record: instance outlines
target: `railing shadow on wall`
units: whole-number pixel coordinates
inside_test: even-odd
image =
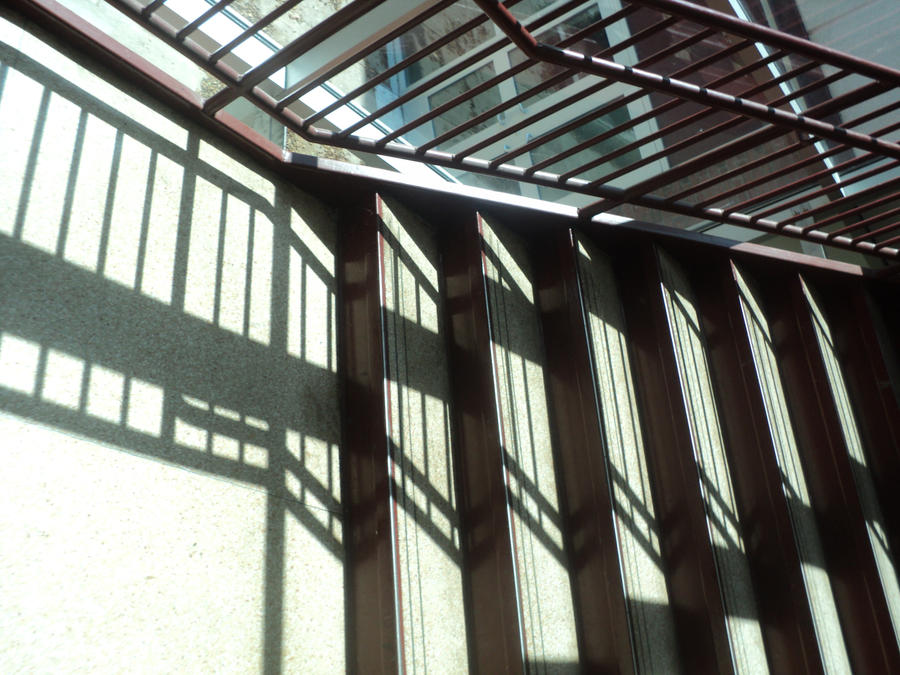
[[[148,458],[253,487],[266,493],[264,584],[262,603],[263,670],[280,673],[284,655],[286,518],[294,518],[338,568],[344,566],[339,485],[338,381],[335,343],[334,217],[327,209],[286,186],[268,183],[269,199],[221,166],[237,164],[209,140],[180,128],[185,143],[175,143],[13,47],[0,43],[0,112],[9,101],[12,79],[29,80],[36,106],[15,198],[0,222],[0,410]],[[395,485],[399,505],[425,525],[424,532],[460,567],[459,544],[436,523],[436,517],[458,526],[454,506],[413,463],[405,464],[404,483]],[[513,494],[511,507],[559,565],[569,568],[568,556],[548,530],[564,530],[558,508],[547,500],[516,458],[507,450],[506,461],[529,505]],[[398,317],[411,341],[444,350],[443,338],[406,318]],[[528,345],[498,340],[511,359],[541,363],[541,356]],[[426,372],[409,371],[406,384],[417,393],[439,396]],[[101,200],[85,205],[80,178],[90,172],[103,187]],[[523,302],[515,283],[496,285],[490,289],[508,305]],[[576,663],[532,662],[539,671],[575,672]],[[42,178],[42,163],[49,154],[64,171]],[[124,202],[135,226],[126,233],[116,215]],[[73,124],[60,128],[52,117],[61,102]],[[102,165],[94,141],[101,126],[108,141]],[[635,535],[655,562],[660,556],[636,526]],[[627,478],[612,470],[611,479],[623,493],[630,492]],[[160,212],[170,214],[166,232],[155,230]],[[530,404],[524,408],[526,429],[534,428]],[[158,189],[163,174],[173,179],[169,190]],[[52,198],[39,190],[53,183],[58,187]],[[634,511],[640,515],[643,502],[634,495]],[[423,494],[427,506],[410,497]]]
[[[699,383],[704,383],[703,390],[711,393],[711,400],[700,407],[700,415],[691,415],[686,412],[692,420],[695,447],[695,458],[700,455],[700,438],[706,438],[708,443],[718,443],[727,457],[725,432],[716,408],[714,389],[707,364],[699,362],[701,358],[705,361],[708,350],[705,337],[692,308],[681,294],[673,290],[670,295],[674,312],[682,319],[691,337],[703,352],[701,357],[681,340],[672,339],[688,377]],[[706,514],[720,575],[724,575],[729,571],[746,569],[746,552],[740,538],[745,536],[743,525],[738,519],[734,495],[722,495],[721,477],[715,475],[722,467],[710,466],[704,467],[697,461],[697,477],[705,495]],[[758,621],[758,613],[752,588],[743,587],[727,597],[725,608],[728,616]],[[724,489],[735,490],[729,484],[732,480],[729,467],[728,477]],[[720,541],[716,542],[712,532],[719,533]],[[720,579],[720,584],[728,583],[727,579]],[[682,382],[682,387],[687,390],[686,382]],[[713,462],[723,460],[717,457]]]
[[[283,655],[287,517],[296,519],[338,569],[343,565],[338,465],[339,423],[334,326],[334,274],[328,263],[333,254],[325,214],[291,192],[270,184],[272,200],[200,157],[204,151],[216,152],[206,141],[188,132],[182,148],[21,52],[0,44],[0,104],[9,112],[22,102],[12,84],[41,92],[16,203],[6,210],[0,236],[0,371],[0,409],[148,458],[250,486],[266,493],[262,603],[263,671],[280,672]],[[314,294],[324,311],[317,327],[306,326],[308,299]],[[320,245],[313,252],[293,229],[300,221]],[[63,114],[78,120],[74,127],[58,123]],[[71,158],[58,157],[63,148],[71,148]],[[96,144],[101,136],[113,143]]]
[[[337,566],[345,566],[341,522],[334,260],[336,215],[289,186],[274,184],[172,119],[164,131],[152,129],[16,48],[0,42],[0,110],[11,101],[12,80],[26,81],[37,103],[12,202],[0,222],[0,410],[134,454],[258,489],[266,493],[264,584],[262,602],[263,672],[280,673],[284,659],[285,577],[290,562],[286,544],[286,518],[293,517]],[[457,567],[461,567],[455,508],[412,463],[404,462],[403,484],[394,484],[398,502]],[[444,350],[443,338],[400,316],[410,341]],[[407,383],[418,393],[440,397],[427,373],[410,370]],[[78,177],[90,174],[105,199],[85,205]],[[68,396],[58,397],[46,387],[74,374],[77,381],[67,383]],[[100,127],[111,140],[104,148],[90,147]],[[129,214],[130,235],[118,221],[123,203]],[[56,173],[49,179],[40,173],[49,154]],[[58,125],[60,105],[74,124]],[[450,521],[453,532],[449,538],[436,521]]]
[[[542,530],[542,521],[547,520],[556,529],[562,528],[563,524],[557,507],[551,504],[540,494],[539,487],[527,476],[517,460],[506,450],[506,459],[510,472],[516,475],[528,496],[538,507],[540,514],[536,517],[526,511],[520,501],[513,498],[513,507],[535,532],[537,538],[543,542],[561,564],[566,564],[565,552]],[[612,484],[626,497],[627,505],[621,505],[620,518],[626,523],[648,557],[661,566],[662,560],[651,539],[638,522],[638,516],[646,523],[655,518],[645,506],[645,498],[637,494],[626,476],[607,463],[607,468]],[[540,364],[543,359],[542,354],[524,341],[518,340],[516,331],[510,325],[506,330],[494,335],[494,339],[505,351],[510,361],[516,361],[518,367],[525,368],[525,363]],[[525,296],[512,279],[508,278],[504,266],[496,255],[488,249],[484,252],[504,277],[504,284],[488,280],[491,293],[500,298],[497,302],[508,307],[519,305],[533,306],[533,301]],[[529,430],[534,428],[529,405],[523,411],[527,418],[526,425]],[[529,392],[526,396],[546,396],[545,390],[537,393]],[[638,419],[637,410],[629,412],[634,420]],[[621,434],[621,430],[614,430],[614,433]]]
[[[394,479],[393,484],[399,505],[424,527],[436,545],[461,569],[462,564],[459,543],[459,517],[456,506],[452,472],[452,424],[449,413],[447,373],[424,368],[422,362],[410,363],[409,354],[417,353],[426,361],[445,351],[445,342],[442,315],[437,318],[438,325],[427,328],[421,305],[423,296],[438,308],[442,305],[438,290],[420,268],[420,264],[404,244],[386,227],[381,227],[381,233],[386,245],[397,258],[392,270],[390,284],[399,295],[401,273],[410,276],[413,286],[412,292],[417,298],[416,318],[404,316],[396,302],[394,308],[385,310],[389,336],[395,337],[388,343],[389,380],[398,387],[397,418],[391,421],[400,440],[391,439],[391,455],[402,469],[402,477]],[[441,402],[444,409],[439,439],[429,439],[428,432],[430,426],[425,402],[428,398]],[[435,464],[447,470],[440,485],[429,470]],[[414,494],[417,490],[426,499],[425,507],[418,505]],[[422,450],[421,465],[413,455],[416,450]],[[416,430],[409,438],[404,431],[411,426]],[[435,448],[441,448],[441,456],[432,458]],[[449,527],[438,527],[438,519]],[[408,404],[410,399],[415,399],[415,405]],[[414,407],[416,418],[410,417]]]
[[[446,348],[446,330],[438,244],[435,229],[390,196],[377,195],[383,267],[383,325],[385,345],[385,387],[392,487],[397,507],[395,515],[396,539],[397,592],[404,667],[411,672],[460,668],[469,661],[464,594],[464,569],[458,505],[452,416],[450,406],[450,372]]]
[[[779,433],[784,437],[777,442],[784,446],[784,456],[778,456],[779,478],[792,518],[801,562],[823,571],[827,569],[819,538],[819,527],[808,495],[801,494],[800,489],[806,491],[807,480],[804,467],[799,463],[800,455],[795,455],[797,448],[793,425],[781,387],[782,376],[775,359],[775,346],[770,335],[770,328],[759,313],[751,309],[745,309],[744,318],[750,324],[746,329],[754,333],[761,342],[759,355],[754,356],[760,360],[767,359],[773,370],[765,370],[757,365],[756,372],[760,388],[776,400],[776,404],[767,406],[767,413],[772,418],[769,423],[773,438]],[[748,307],[752,307],[755,300],[752,292],[739,288],[740,300]],[[796,464],[786,467],[782,464],[797,459]],[[751,532],[747,534],[748,540],[756,534]],[[777,381],[771,380],[773,374]]]
[[[182,148],[23,53],[0,44],[0,104],[10,94],[12,77],[25,77],[41,88],[38,106],[12,217],[0,225],[0,275],[4,292],[0,307],[0,351],[7,351],[4,378],[0,385],[0,410],[151,459],[252,486],[266,492],[263,618],[263,671],[275,673],[282,671],[286,518],[294,517],[339,564],[343,565],[338,466],[337,376],[334,349],[334,276],[326,261],[335,251],[330,242],[314,252],[292,228],[299,216],[319,242],[330,241],[328,218],[276,186],[271,201],[200,157],[205,140],[189,133]],[[429,479],[408,465],[398,501],[424,523],[433,520],[432,509],[457,524],[452,506],[429,485]],[[324,363],[304,358],[307,314],[302,306],[310,283],[328,294]],[[105,174],[104,200],[88,233],[77,215],[79,174]],[[508,457],[524,489],[542,506],[537,522],[516,500],[512,506],[564,565],[563,550],[541,533],[540,521],[547,517],[559,529],[559,513],[540,500],[536,489]],[[61,151],[60,132],[72,148],[56,196],[38,192],[42,156]],[[118,199],[129,200],[138,232],[131,251],[123,251],[114,213]],[[97,148],[86,149],[96,120],[112,135],[105,166],[96,164]],[[425,530],[455,563],[460,564],[458,546],[435,526]],[[52,108],[62,102],[78,117],[74,128],[53,128]],[[152,232],[160,199],[169,200],[169,233]],[[230,229],[233,213],[242,211],[244,243],[236,245]],[[147,179],[121,175],[137,151]],[[175,191],[154,191],[155,181],[163,171],[176,178]],[[161,258],[152,238],[170,234],[169,261]],[[576,663],[532,663],[555,672],[575,672]],[[403,494],[414,489],[425,494],[429,507],[424,511]],[[36,222],[34,214],[46,217],[55,198],[58,218]],[[131,257],[130,266],[114,256],[123,252]],[[228,259],[236,249],[245,259]],[[428,377],[416,388],[428,391]]]
[[[295,518],[335,567],[344,568],[339,487],[339,388],[336,359],[335,214],[289,186],[273,184],[215,147],[215,142],[178,127],[180,143],[146,126],[11,45],[0,44],[0,110],[14,110],[12,85],[25,82],[38,108],[20,164],[15,203],[7,206],[0,227],[0,410],[131,453],[251,487],[266,493],[262,607],[262,670],[280,673],[284,659],[285,577],[292,562],[286,549],[287,517]],[[430,521],[446,517],[457,528],[455,508],[409,465],[398,491],[398,503],[426,525],[424,531],[460,566],[458,543]],[[80,175],[100,184],[104,200],[84,202]],[[98,128],[112,141],[102,148],[95,145]],[[429,391],[428,379],[416,372],[416,388]],[[60,106],[75,124],[58,125]],[[442,340],[414,325],[407,328],[430,339]],[[425,495],[425,509],[405,494]],[[56,172],[42,176],[49,155]],[[126,226],[118,222],[123,208],[130,213]]]

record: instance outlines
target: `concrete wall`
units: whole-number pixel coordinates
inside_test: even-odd
[[[822,310],[814,288],[803,280],[803,292],[809,307],[820,353],[824,362],[830,390],[836,403],[842,434],[851,459],[854,480],[866,522],[866,526],[894,629],[894,634],[900,638],[900,583],[895,552],[891,550],[885,528],[885,520],[878,500],[865,446],[858,424],[828,321]]]
[[[31,26],[20,27],[0,10],[0,541],[0,672],[343,672],[348,648],[345,537],[341,488],[341,422],[338,353],[338,213],[315,197],[249,161],[135,89],[80,59]],[[479,554],[477,543],[462,554],[451,390],[441,253],[450,236],[388,196],[378,203],[385,416],[390,459],[382,474],[391,486],[393,591],[399,628],[395,638],[408,672],[465,672],[470,664],[472,612],[464,562]],[[578,562],[566,542],[539,310],[535,303],[534,249],[526,236],[489,217],[480,219],[483,277],[471,290],[486,293],[495,403],[488,412],[499,429],[504,470],[489,478],[503,495],[514,570],[517,637],[530,672],[572,672],[579,667],[578,626],[570,574]],[[585,239],[576,242],[577,275],[592,363],[597,408],[615,517],[616,540],[636,671],[678,672],[680,660],[645,445],[654,429],[639,409],[628,331],[610,256]],[[717,571],[736,670],[757,673],[768,668],[706,346],[690,283],[674,256],[658,253],[668,329],[661,348],[674,350],[682,396],[675,406],[688,422]],[[765,313],[751,282],[736,271],[747,334],[788,501],[818,639],[829,673],[850,668]],[[900,592],[863,445],[826,318],[809,286],[805,294],[851,459],[883,585],[897,629]]]
[[[629,339],[611,261],[601,250],[582,238],[578,243],[578,269],[584,310],[586,317],[605,444],[606,458],[614,503],[620,558],[629,610],[633,647],[640,672],[678,672],[679,664],[674,623],[670,606],[660,543],[660,527],[655,508],[629,352]]]
[[[706,348],[693,295],[686,277],[676,261],[660,249],[659,256],[663,292],[682,393],[683,402],[690,428],[697,473],[706,508],[708,530],[713,547],[726,616],[734,666],[739,673],[760,673],[768,671],[767,663],[733,487],[706,354]]]
[[[814,623],[820,651],[827,672],[834,673],[850,672],[850,665],[843,639],[830,581],[825,566],[825,560],[818,528],[813,516],[811,500],[776,357],[773,346],[771,328],[751,279],[746,278],[737,267],[733,270],[739,290],[742,313],[753,356],[755,373],[765,406],[770,434],[775,448],[783,486],[792,520],[794,537],[800,557],[804,581]]]
[[[466,672],[467,658],[462,559],[453,463],[449,373],[445,343],[443,296],[440,289],[440,260],[435,235],[425,223],[394,200],[380,201],[384,235],[383,246],[389,416],[393,480],[397,510],[397,550],[404,659],[408,672]]]
[[[335,346],[334,218],[324,205],[227,151],[203,132],[157,110],[157,104],[131,89],[113,85],[6,20],[0,19],[0,362],[0,641],[0,669],[4,672],[167,672],[343,672],[343,555],[338,461],[339,423]]]
[[[511,528],[513,532],[520,611],[527,661],[539,672],[557,672],[556,665],[577,663],[577,649],[571,589],[566,561],[544,377],[544,358],[533,285],[533,275],[524,244],[518,237],[496,222],[486,220],[482,222],[488,300],[499,418],[509,492]]]

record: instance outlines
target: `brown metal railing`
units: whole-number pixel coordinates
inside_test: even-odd
[[[231,0],[222,0],[182,27],[171,26],[161,13],[162,1],[106,0],[216,76],[226,86],[203,102],[203,112],[212,116],[242,96],[304,138],[319,143],[557,189],[599,199],[581,209],[583,219],[626,204],[813,241],[891,259],[900,257],[892,215],[900,197],[895,187],[897,162],[900,152],[891,121],[880,131],[862,132],[862,124],[898,109],[893,101],[872,112],[859,108],[900,92],[900,71],[681,0],[632,0],[619,11],[603,16],[552,45],[540,42],[533,33],[589,5],[581,0],[571,0],[521,24],[509,10],[518,3],[476,0],[484,14],[454,23],[453,1],[426,4],[369,42],[343,46],[324,70],[274,92],[268,77],[351,26],[359,28],[384,0],[354,0],[275,51],[266,60],[241,73],[234,50],[295,8],[297,1],[288,0],[225,43],[209,49],[209,35],[198,38],[208,20],[225,10]],[[319,109],[301,113],[296,105],[300,98],[433,17],[444,17],[448,30]],[[453,60],[343,128],[333,129],[327,116],[373,91],[396,75],[437,57],[438,51],[491,20],[498,30],[495,37]],[[509,49],[512,42],[527,57],[422,113],[410,115],[407,104],[425,97],[451,79]],[[535,108],[514,122],[475,137],[464,147],[453,146],[514,106],[532,102],[575,77],[583,81],[577,91]],[[835,215],[830,205],[817,206],[780,219],[776,214],[840,193],[838,188],[865,180],[880,201],[874,205],[859,202]],[[557,145],[581,126],[645,102],[645,112],[561,150]],[[628,26],[623,38],[590,55],[569,50],[581,40],[615,24]],[[514,77],[541,64],[556,69],[540,82],[522,92]],[[585,112],[583,101],[619,83],[626,93]],[[521,135],[569,109],[572,119],[521,143]],[[476,101],[477,96],[510,85],[518,91],[498,103]],[[451,128],[429,133],[430,123],[453,111],[465,110]],[[399,112],[403,122],[371,139],[371,125]],[[788,184],[765,188],[770,179],[803,172]],[[601,144],[634,135],[643,123],[652,127],[605,151]],[[851,82],[852,91],[834,96],[831,88],[840,80]],[[693,48],[702,56],[686,63],[676,55]],[[845,236],[861,227],[847,218],[862,220],[869,231],[854,237]],[[413,146],[406,137],[418,129],[424,140]],[[635,52],[634,66],[612,60]],[[711,196],[702,192],[719,184],[726,188]],[[825,161],[835,155],[841,160],[835,167]],[[809,217],[813,222],[800,228],[794,224]],[[746,175],[767,167],[767,176]],[[864,111],[846,120],[849,109]]]

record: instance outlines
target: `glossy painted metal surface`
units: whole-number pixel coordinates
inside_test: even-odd
[[[860,283],[845,283],[830,289],[823,289],[822,301],[832,327],[836,347],[855,406],[854,410],[866,447],[892,550],[900,551],[900,421],[900,403],[891,383],[889,367],[883,350],[892,348],[889,344],[880,344],[875,323],[877,308],[868,298],[864,285]],[[897,335],[893,333],[894,344],[892,357],[897,358]]]
[[[452,392],[451,406],[455,421],[460,513],[463,539],[462,546],[467,575],[470,666],[475,673],[523,673],[525,669],[521,623],[517,601],[517,586],[507,493],[507,476],[498,417],[479,215],[473,214],[444,233],[442,244],[444,285]]]
[[[376,194],[362,196],[359,203],[347,206],[342,213],[339,272],[340,321],[339,334],[343,389],[341,474],[346,518],[344,529],[347,549],[348,663],[354,672],[396,673],[403,660],[398,635],[398,606],[395,579],[395,510],[390,469],[390,451],[386,418],[381,237]]]
[[[365,18],[382,3],[376,0],[355,0],[273,51],[271,56],[241,75],[226,63],[238,47],[293,9],[295,2],[284,3],[225,43],[211,45],[203,32],[206,20],[220,16],[227,3],[221,2],[179,28],[168,24],[157,4],[145,5],[139,0],[107,0],[219,79],[226,87],[202,103],[205,114],[213,116],[232,100],[246,99],[307,140],[348,149],[432,164],[602,198],[582,212],[584,217],[625,204],[673,213],[687,218],[742,226],[889,258],[900,256],[885,217],[868,213],[875,236],[845,236],[830,231],[848,226],[856,212],[844,212],[829,220],[797,228],[790,220],[768,219],[766,213],[785,213],[785,200],[795,196],[788,190],[757,192],[754,184],[740,192],[740,206],[778,197],[772,209],[752,215],[734,204],[712,209],[713,198],[688,203],[659,193],[689,194],[682,184],[705,171],[729,173],[756,165],[754,150],[768,143],[777,153],[785,132],[801,133],[800,143],[782,156],[797,169],[809,166],[813,138],[822,157],[862,147],[878,158],[900,158],[900,147],[886,134],[864,131],[859,120],[840,119],[853,106],[892,92],[900,82],[899,71],[783,33],[679,0],[636,1],[551,45],[538,41],[532,33],[582,4],[572,0],[520,25],[508,11],[519,3],[482,0],[478,3],[528,58],[440,103],[412,115],[405,107],[458,74],[509,48],[508,39],[498,37],[463,55],[437,75],[428,75],[343,127],[333,131],[324,117],[385,86],[394,75],[422,66],[440,49],[488,19],[477,16],[450,28],[447,32],[303,118],[292,106],[302,95],[327,83],[327,77],[390,45],[423,20],[454,9],[445,2],[425,5],[364,45],[349,47],[312,78],[273,94],[266,78]],[[571,122],[522,144],[513,138],[523,121],[467,148],[446,152],[435,149],[519,103],[550,91],[578,73],[601,77],[587,88],[595,93],[615,82],[636,86],[626,101],[662,95],[673,98],[638,118],[654,122],[660,130],[631,141],[600,158],[574,159],[598,144],[581,138],[562,154],[540,156],[557,137],[606,113],[573,114]],[[561,68],[533,86],[482,111],[476,97],[498,87],[515,86],[515,74],[538,64]],[[704,56],[695,63],[710,63],[719,74],[714,81],[679,79],[686,69],[669,72],[677,53],[718,44],[719,57]],[[593,55],[565,50],[583,37],[619,21],[637,28]],[[415,147],[404,136],[468,105],[474,113]],[[372,138],[364,129],[403,109],[403,123]],[[723,133],[748,122],[756,119],[759,130],[729,142]],[[611,183],[652,166],[659,175],[618,187]],[[588,173],[612,157],[625,165],[599,179]],[[835,95],[827,88],[852,75],[861,84],[853,91]],[[892,175],[890,165],[868,169],[866,181],[888,180]],[[641,46],[636,66],[625,66],[610,59]],[[670,45],[671,37],[685,19],[701,27]],[[736,78],[756,84],[735,95],[723,83]],[[704,130],[702,118],[726,111],[735,115]],[[511,147],[499,158],[477,155],[503,141]],[[686,102],[692,111],[673,124],[670,111]],[[579,104],[586,94],[555,104],[562,110]],[[609,113],[626,105],[620,100],[600,107]],[[772,97],[778,86],[794,88],[779,98]],[[823,175],[812,166],[808,173],[837,181],[837,174]],[[602,140],[619,138],[619,131],[603,131]],[[828,184],[818,194],[828,197],[835,193]],[[857,182],[862,178],[841,175],[840,182]],[[50,0],[31,0],[30,4],[50,6]],[[663,48],[647,54],[647,46],[657,43]],[[678,136],[685,130],[700,130],[683,139]],[[765,51],[753,56],[756,41]],[[635,128],[633,119],[622,131]],[[888,202],[899,198],[895,189]]]
[[[325,18],[321,23],[299,36],[270,57],[241,76],[236,84],[215,94],[204,103],[204,111],[210,114],[214,114],[234,100],[259,84],[275,72],[288,64],[299,56],[324,40],[334,35],[386,0],[354,0]]]
[[[434,194],[455,203],[457,196],[467,194],[468,190],[452,183],[445,189],[417,181],[398,173],[385,172],[363,166],[353,166],[286,152],[223,110],[213,117],[203,114],[201,100],[195,93],[143,58],[132,52],[54,0],[12,0],[12,6],[91,55],[109,64],[115,71],[136,82],[176,110],[185,114],[288,178],[303,180],[322,192],[332,194],[335,186],[388,185],[405,191],[412,199],[423,193]],[[795,260],[798,264],[831,267],[855,274],[860,273],[838,262],[804,256],[777,249],[739,243],[740,248],[753,251],[753,255],[776,259]],[[730,247],[736,246],[731,242],[723,241],[717,244],[715,239],[689,231],[633,222],[616,226],[641,232],[648,228],[660,236]],[[493,208],[506,209],[530,217],[536,206],[524,206],[521,198],[501,193],[492,193],[491,197],[462,197],[476,209],[480,203],[490,203]],[[827,234],[814,232],[804,236],[799,228],[786,227],[778,230],[777,223],[762,222],[758,229],[825,242]],[[765,156],[742,167],[723,173],[722,177],[740,173],[745,168],[766,165],[776,157],[809,145],[806,141]],[[676,205],[675,196],[669,199],[637,199],[651,208]],[[538,184],[555,185],[554,181],[542,181],[526,175],[520,167],[509,176]],[[686,206],[684,213],[705,219],[706,211]],[[887,107],[856,119],[858,123],[897,107]],[[722,218],[732,224],[753,226],[746,218]],[[446,152],[426,156],[439,164],[447,159]],[[486,171],[485,165],[468,165],[464,158],[461,163],[473,171]],[[406,147],[398,156],[410,159],[416,151]],[[883,248],[897,242],[889,239],[870,248]],[[622,195],[622,191],[609,190],[609,198],[614,199]],[[832,240],[831,244],[844,247],[840,240]],[[574,217],[566,216],[564,220],[574,222]],[[706,187],[705,183],[699,183],[696,189]],[[689,194],[696,191],[692,188],[682,193]],[[893,259],[892,249],[886,253]]]
[[[559,229],[535,240],[534,263],[537,299],[540,312],[546,357],[548,390],[552,410],[566,523],[566,535],[572,571],[582,664],[589,671],[610,673],[635,673],[622,574],[619,560],[609,477],[599,419],[583,313],[571,230]]]
[[[774,346],[779,359],[796,434],[807,475],[808,484],[821,535],[828,569],[851,663],[858,672],[893,672],[900,669],[900,654],[868,535],[866,523],[854,481],[850,457],[844,440],[822,357],[819,353],[812,318],[803,293],[801,278],[795,273],[759,276],[771,320]]]
[[[770,127],[763,128],[711,149],[656,176],[648,179],[624,191],[622,201],[627,201],[638,195],[647,193],[703,169],[718,162],[741,154],[753,148],[757,148],[785,134],[781,129]],[[885,91],[884,86],[876,83],[871,83],[818,105],[806,112],[824,116],[839,113],[842,109],[856,105],[868,98],[879,95]],[[584,208],[585,213],[596,213],[603,209],[599,204]],[[778,222],[778,229],[787,230]]]
[[[743,322],[737,286],[730,261],[722,254],[702,262],[685,260],[697,299],[697,307],[707,345],[741,519],[768,658],[773,672],[820,673],[824,671],[806,591],[781,475],[770,433],[764,402],[755,370],[752,349]]]
[[[523,35],[521,25],[497,0],[475,0],[520,48],[535,59],[583,71],[630,84],[634,86],[667,94],[691,101],[765,121],[778,126],[827,138],[856,147],[881,153],[900,159],[900,145],[846,129],[747,99],[702,87],[666,76],[618,64],[608,60],[576,53],[554,46],[543,44]]]
[[[669,582],[669,595],[685,672],[734,672],[714,556],[709,538],[707,521],[693,451],[662,294],[659,264],[651,243],[646,241],[616,249],[616,264],[626,321],[631,341],[633,364],[645,430],[646,446],[662,535],[662,552]]]
[[[397,671],[400,661],[389,521],[392,517],[385,421],[378,240],[373,188],[393,190],[426,203],[432,213],[465,212],[444,232],[444,271],[460,467],[470,635],[470,666],[483,672],[520,672],[524,670],[500,433],[497,422],[481,248],[475,209],[488,203],[511,220],[522,218],[547,229],[577,225],[574,213],[550,213],[524,206],[514,198],[477,196],[420,185],[400,175],[322,162],[287,154],[227,114],[205,115],[195,94],[49,0],[14,3],[150,91],[289,178],[346,209],[341,254],[341,354],[345,384],[345,498],[347,510],[349,652],[358,671]],[[818,514],[828,539],[829,570],[834,575],[845,632],[857,666],[867,673],[899,668],[864,533],[865,528],[849,474],[833,409],[792,274],[801,268],[828,270],[840,278],[825,297],[869,447],[878,448],[880,498],[886,511],[896,516],[896,466],[889,457],[897,448],[897,401],[886,383],[890,378],[855,287],[845,285],[866,275],[860,268],[744,244],[733,249],[773,275],[769,296],[796,420],[807,450]],[[648,242],[680,239],[698,250],[698,267],[714,249],[721,260],[725,245],[689,232],[641,234],[641,223],[611,226],[622,235],[615,245],[642,399],[643,412],[664,529],[664,547],[687,672],[729,671],[728,645],[695,475],[690,472],[692,457],[659,289],[659,272]],[[720,373],[736,374],[728,389],[719,385],[730,434],[745,430],[761,448],[758,401],[734,383],[746,382],[748,362],[733,325],[733,307],[717,299],[707,317],[713,360],[726,322],[734,345],[722,342]],[[790,557],[782,545],[747,537],[762,567],[785,577],[760,584],[761,607],[770,602],[773,628],[789,614],[779,598],[768,597],[785,583],[794,594]],[[748,512],[759,499],[759,519],[783,537],[783,514],[761,500],[774,489],[767,475],[739,477]],[[570,323],[544,327],[548,356],[560,353],[551,328],[577,332],[577,308],[558,306]],[[622,649],[621,637],[587,635],[590,619],[583,618],[585,652]],[[611,563],[598,555],[592,582],[610,594]],[[882,302],[894,312],[892,337],[897,335],[896,287],[885,282],[876,286]],[[362,204],[348,204],[350,193],[367,193]],[[605,528],[602,504],[592,516]],[[720,266],[710,270],[711,281],[722,280]],[[798,642],[806,647],[801,616]],[[577,370],[572,384],[587,386]],[[603,494],[586,492],[600,504]],[[737,419],[746,398],[745,419]],[[573,551],[580,551],[573,528]]]
[[[773,45],[798,54],[840,67],[858,71],[877,80],[882,80],[896,86],[900,86],[900,70],[874,63],[774,29],[744,21],[724,13],[684,0],[628,0],[630,3],[653,7],[669,13],[764,43]]]

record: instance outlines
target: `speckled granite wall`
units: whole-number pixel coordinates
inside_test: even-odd
[[[821,542],[812,507],[775,353],[769,325],[751,281],[745,278],[738,268],[734,269],[745,326],[753,354],[754,366],[764,403],[771,437],[776,451],[784,492],[787,498],[794,536],[801,560],[803,575],[820,650],[826,670],[830,673],[845,673],[851,671],[824,558]]]
[[[591,350],[616,516],[618,543],[631,625],[632,639],[639,671],[646,673],[679,672],[679,661],[673,621],[661,557],[658,523],[654,506],[628,349],[628,340],[623,313],[611,264],[606,255],[587,241],[579,240],[577,246],[579,279]]]
[[[828,322],[821,309],[814,290],[802,279],[803,292],[810,310],[819,348],[826,370],[829,387],[833,396],[844,440],[851,458],[854,479],[865,519],[869,537],[893,625],[895,638],[900,638],[900,583],[898,579],[897,552],[891,550],[884,529],[884,521],[866,456],[863,439],[860,434]]]
[[[158,105],[130,87],[94,73],[0,16],[0,427],[0,672],[342,672],[344,668],[344,589],[338,455],[339,423],[335,345],[334,216],[313,198],[225,151],[202,131],[158,112]]]
[[[685,409],[687,414],[702,493],[706,507],[708,528],[713,546],[725,611],[733,661],[738,672],[755,674],[769,672],[744,545],[742,539],[732,483],[705,350],[705,346],[692,293],[685,275],[674,260],[660,249],[659,254],[663,292]]]
[[[386,347],[389,407],[389,427],[393,458],[392,472],[397,506],[397,544],[400,608],[405,664],[407,672],[467,673],[467,657],[462,565],[452,457],[449,377],[445,341],[443,300],[439,286],[439,255],[434,235],[420,219],[391,199],[381,201],[381,214],[384,225],[384,272]]]
[[[554,665],[576,663],[578,658],[570,581],[566,567],[547,406],[541,338],[530,268],[524,246],[517,237],[492,220],[483,222],[486,276],[500,421],[508,475],[512,525],[516,560],[520,607],[525,635],[527,659],[537,672],[554,672]]]

